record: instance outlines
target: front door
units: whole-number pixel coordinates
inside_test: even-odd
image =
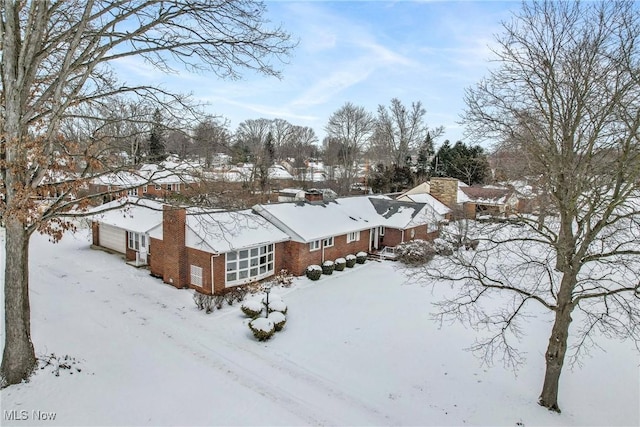
[[[376,250],[378,250],[379,246],[379,231],[378,226],[374,228],[370,229],[370,239],[369,250],[370,252]]]

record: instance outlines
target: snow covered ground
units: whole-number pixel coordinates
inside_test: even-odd
[[[32,238],[31,261],[32,334],[38,356],[53,355],[58,359],[68,356],[69,369],[61,369],[56,377],[51,366],[38,371],[30,382],[1,390],[2,425],[513,425],[640,425],[640,359],[632,344],[597,338],[606,351],[595,350],[574,372],[567,366],[561,379],[560,400],[562,414],[551,413],[536,404],[544,373],[543,355],[550,326],[548,316],[532,319],[521,347],[528,351],[527,364],[516,374],[500,365],[487,368],[463,348],[473,344],[475,332],[458,325],[439,327],[430,318],[431,302],[437,300],[440,290],[408,283],[392,262],[370,262],[311,282],[305,278],[295,280],[292,288],[275,290],[288,304],[287,327],[268,342],[255,342],[237,303],[208,315],[196,309],[190,290],[177,290],[148,275],[148,271],[127,266],[119,257],[90,249],[87,230],[65,238],[55,246],[38,234]],[[54,420],[37,420],[45,414]]]

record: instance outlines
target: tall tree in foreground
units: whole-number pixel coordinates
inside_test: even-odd
[[[548,2],[523,2],[521,11],[505,24],[495,52],[499,66],[477,85],[467,91],[465,121],[476,136],[511,142],[530,163],[529,168],[545,178],[540,183],[557,211],[540,225],[536,216],[519,218],[525,227],[497,226],[480,245],[477,253],[460,253],[429,266],[427,274],[460,281],[459,295],[440,304],[441,316],[459,318],[494,332],[475,347],[488,358],[499,356],[512,363],[519,355],[511,340],[519,336],[521,324],[532,304],[538,305],[552,314],[552,325],[545,355],[546,368],[539,404],[559,413],[558,395],[561,373],[567,354],[575,361],[591,342],[591,334],[598,333],[638,341],[640,336],[640,151],[640,10],[631,2]],[[496,292],[509,295],[509,303],[496,307],[488,303]]]
[[[89,0],[85,1],[48,0],[34,1],[3,0],[0,4],[0,77],[2,81],[0,129],[0,175],[3,183],[0,214],[6,224],[5,313],[5,342],[0,374],[1,386],[18,383],[28,378],[36,363],[30,331],[29,281],[28,268],[29,237],[37,229],[47,232],[60,231],[54,226],[60,214],[87,201],[70,200],[87,180],[110,167],[112,158],[108,155],[106,127],[100,126],[101,115],[96,113],[114,97],[129,97],[133,102],[147,100],[166,109],[183,111],[189,105],[184,97],[153,86],[124,84],[118,82],[109,66],[112,61],[134,56],[163,72],[175,71],[174,67],[185,68],[189,71],[212,73],[223,78],[239,78],[242,70],[250,69],[266,75],[279,76],[272,60],[280,61],[293,47],[289,34],[267,24],[264,3],[249,0],[227,1],[220,0],[124,1]],[[61,137],[60,130],[66,123],[88,118],[95,128],[83,132],[89,137],[83,141],[70,141]],[[55,189],[56,198],[43,205],[40,196]]]

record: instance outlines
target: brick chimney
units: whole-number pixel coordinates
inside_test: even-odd
[[[432,177],[430,180],[430,194],[444,204],[450,208],[454,208],[457,204],[457,200],[458,180],[454,178],[438,177]]]
[[[323,193],[319,190],[313,189],[311,189],[305,192],[305,200],[309,202],[322,202],[323,200]]]
[[[186,228],[186,209],[164,205],[163,208],[163,235],[164,257],[163,282],[171,284],[177,288],[185,287],[188,285],[187,276],[185,236]]]

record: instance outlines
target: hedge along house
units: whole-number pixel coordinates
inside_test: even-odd
[[[384,196],[358,197],[341,198],[327,202],[311,199],[303,202],[256,205],[252,209],[289,235],[291,240],[285,244],[286,260],[285,267],[294,274],[301,275],[309,265],[319,264],[362,251],[373,252],[385,246],[394,246],[402,242],[413,239],[432,239],[438,236],[438,225],[443,218],[425,204],[396,201]]]
[[[161,203],[151,200],[132,197],[127,197],[110,202],[93,209],[92,230],[92,236],[93,246],[124,255],[126,261],[138,266],[148,265],[150,255],[149,234],[150,230],[162,223],[163,207]]]
[[[273,275],[283,267],[285,252],[284,242],[289,241],[289,236],[267,221],[249,210],[228,212],[228,211],[213,212],[198,208],[184,208],[165,205],[163,211],[163,222],[149,232],[153,254],[150,264],[151,274],[178,288],[188,287],[207,294],[222,293],[227,288],[260,280]]]

